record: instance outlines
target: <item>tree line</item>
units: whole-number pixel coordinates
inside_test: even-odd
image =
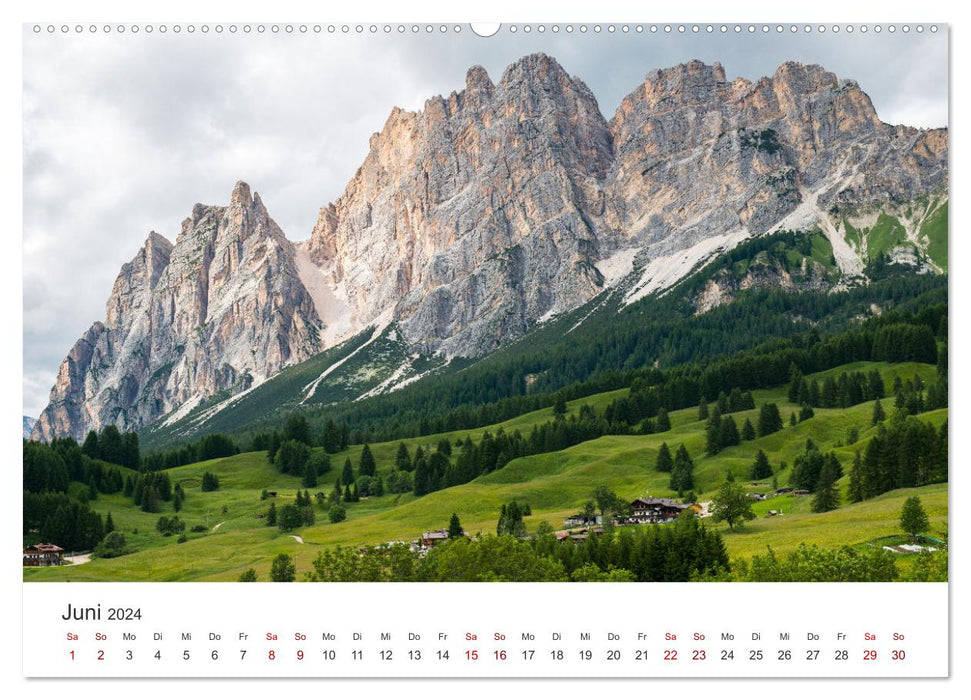
[[[68,551],[92,550],[102,539],[107,532],[105,522],[100,514],[92,510],[89,505],[62,492],[51,492],[35,493],[24,490],[23,495],[23,533],[25,538],[32,535],[42,542],[54,543]]]
[[[592,535],[583,541],[558,541],[548,525],[528,540],[509,534],[483,535],[475,539],[452,537],[421,556],[402,542],[362,556],[356,549],[340,547],[322,551],[314,561],[307,580],[318,581],[651,581],[685,581],[699,575],[712,575],[728,567],[728,558],[720,534],[703,526],[694,517],[683,517],[672,525],[635,528],[607,528],[601,536]]]
[[[564,331],[578,320],[568,313],[561,321],[539,328],[527,338],[474,363],[458,362],[464,371],[427,377],[420,383],[393,393],[348,405],[308,408],[308,417],[317,432],[330,420],[337,426],[351,425],[350,443],[374,442],[479,427],[552,405],[558,392],[564,392],[568,400],[629,385],[637,372],[646,367],[672,368],[686,364],[701,364],[767,343],[784,342],[795,335],[811,336],[823,330],[839,332],[858,324],[859,315],[869,313],[870,306],[893,307],[875,320],[877,325],[899,321],[909,325],[929,325],[936,333],[939,319],[923,313],[925,307],[936,306],[946,310],[946,277],[905,275],[832,294],[756,291],[744,293],[732,303],[697,316],[677,289],[662,300],[649,298],[613,313],[595,315],[567,335]],[[684,405],[696,404],[702,393],[710,397],[741,383],[731,380],[721,387],[706,386]],[[931,351],[926,339],[917,336],[899,345],[903,352]],[[790,362],[784,362],[773,384],[785,383]],[[877,345],[877,360],[891,347],[882,337]],[[835,361],[823,367],[802,367],[805,374],[841,364]],[[705,271],[694,277],[706,280],[710,273]],[[885,337],[897,337],[899,331],[889,331]]]
[[[862,452],[857,451],[850,474],[848,490],[848,497],[854,502],[865,500],[894,489],[921,486],[932,483],[946,482],[948,478],[948,432],[946,420],[938,428],[913,416],[897,415],[890,420],[877,426],[877,434],[871,438]]]

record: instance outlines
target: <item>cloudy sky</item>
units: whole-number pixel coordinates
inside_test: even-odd
[[[477,37],[464,27],[462,33],[374,34],[283,33],[158,33],[38,35],[24,28],[24,413],[35,417],[45,405],[61,359],[87,327],[104,316],[104,305],[120,266],[133,257],[151,229],[173,240],[194,203],[226,204],[235,181],[242,179],[259,191],[270,212],[292,241],[308,238],[319,208],[336,198],[365,156],[370,133],[380,130],[392,106],[419,110],[427,97],[462,89],[468,66],[481,63],[496,81],[506,66],[523,54],[544,50],[590,86],[607,117],[649,70],[693,59],[723,63],[729,78],[767,76],[786,59],[821,64],[839,76],[856,79],[871,97],[883,121],[926,127],[945,126],[948,118],[947,32],[805,33],[734,34],[624,33],[509,32],[506,27],[490,39]]]

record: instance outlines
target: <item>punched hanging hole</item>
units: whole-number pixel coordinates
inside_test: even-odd
[[[501,23],[483,22],[475,22],[470,24],[471,29],[477,36],[485,38],[491,37],[497,33],[501,27]]]

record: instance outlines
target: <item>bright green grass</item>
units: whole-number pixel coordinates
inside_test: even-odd
[[[775,517],[760,517],[731,533],[726,527],[721,530],[731,557],[743,557],[765,553],[767,544],[777,551],[791,550],[803,542],[811,542],[824,547],[835,547],[865,543],[884,536],[899,533],[900,511],[905,500],[912,495],[919,496],[931,522],[931,533],[947,528],[948,494],[947,484],[937,484],[915,489],[903,489],[887,493],[862,503],[847,505],[827,513],[815,514],[810,512],[811,497],[784,499],[793,503],[791,512],[783,505],[783,514]]]
[[[854,227],[848,220],[844,218],[843,223],[845,233],[845,237],[848,243],[858,252],[860,252],[862,245],[863,235],[860,230]]]
[[[867,250],[868,258],[872,260],[886,253],[894,247],[907,241],[906,230],[897,218],[882,212],[874,225],[867,234]]]
[[[936,264],[943,270],[947,271],[948,261],[948,203],[946,202],[941,206],[921,225],[921,235],[927,237],[927,253]]]
[[[369,498],[348,507],[348,521],[332,526],[318,509],[317,524],[295,532],[306,542],[302,545],[258,517],[269,505],[259,498],[262,488],[278,491],[277,503],[291,502],[300,484],[298,478],[282,476],[266,462],[265,453],[251,453],[171,469],[172,482],[181,482],[188,493],[181,516],[188,526],[203,524],[209,529],[181,545],[153,530],[159,515],[142,513],[125,498],[102,496],[91,505],[103,513],[111,510],[116,525],[140,551],[117,559],[95,560],[82,566],[24,571],[24,580],[233,580],[251,565],[265,581],[271,558],[282,550],[298,556],[298,576],[310,570],[310,562],[320,549],[338,544],[352,546],[418,538],[422,531],[445,526],[453,512],[458,513],[467,532],[493,532],[500,505],[514,499],[531,505],[533,515],[525,520],[529,530],[544,520],[559,528],[564,518],[578,510],[598,484],[606,484],[625,499],[643,495],[670,496],[667,476],[652,469],[662,441],[674,449],[683,442],[695,459],[698,500],[710,499],[729,469],[745,482],[757,449],[766,451],[781,484],[787,483],[790,467],[810,436],[823,450],[836,449],[847,470],[855,450],[863,448],[874,432],[870,424],[873,407],[871,402],[844,409],[817,409],[814,418],[709,457],[704,455],[704,422],[698,421],[696,406],[671,413],[672,431],[648,436],[605,436],[558,452],[516,459],[503,469],[462,485],[417,498],[410,494]],[[755,504],[760,516],[773,507],[786,514],[772,518],[761,517],[736,533],[726,533],[726,543],[733,557],[763,550],[767,544],[784,551],[802,542],[859,544],[871,538],[895,533],[894,517],[907,494],[900,492],[817,516],[808,512],[810,499],[775,498]],[[889,389],[894,376],[933,378],[934,366],[917,364],[854,363],[830,372],[879,368]],[[935,523],[946,523],[946,484],[922,489],[931,501],[928,511]],[[356,468],[360,445],[332,457],[333,467],[316,489],[328,494],[346,456],[351,456]],[[787,404],[785,387],[753,392],[757,406],[768,400],[778,402],[785,421],[796,407]],[[503,423],[504,429],[528,430],[552,417],[548,408]],[[381,474],[392,469],[398,441],[371,445]],[[627,389],[570,402],[571,412],[588,402],[599,411]],[[484,428],[404,441],[410,445],[433,445],[443,436],[455,441],[469,433],[476,440]],[[220,478],[220,490],[203,494],[198,486],[205,471],[215,472]],[[733,414],[740,428],[746,417],[756,424],[758,409]],[[946,419],[946,409],[921,416],[937,424]],[[860,433],[858,443],[843,446],[852,427]],[[767,486],[749,488],[766,492]]]
[[[815,233],[812,238],[811,258],[822,265],[827,269],[835,267],[834,262],[834,255],[832,245],[826,236],[820,233]]]
[[[500,428],[510,434],[517,430],[526,438],[534,427],[552,421],[554,416],[551,408],[544,408],[518,416],[500,423],[478,428],[454,431],[418,437],[371,444],[370,447],[379,467],[386,466],[388,470],[392,469],[397,452],[399,443],[404,442],[413,458],[417,446],[421,446],[424,451],[433,450],[442,439],[449,439],[454,445],[469,437],[476,443],[487,430],[494,435]],[[624,388],[577,399],[567,403],[567,416],[577,413],[584,403],[589,404],[599,415],[613,400],[629,395],[629,388]],[[356,469],[364,445],[353,445],[344,451],[331,455],[331,462],[335,469],[341,469],[345,460],[348,456]]]

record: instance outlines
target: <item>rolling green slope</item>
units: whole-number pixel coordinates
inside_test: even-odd
[[[272,556],[283,551],[297,556],[298,572],[306,572],[319,549],[339,544],[357,546],[417,538],[422,531],[445,526],[452,512],[458,513],[467,532],[493,532],[500,506],[514,499],[533,508],[526,524],[531,531],[543,520],[559,528],[564,517],[576,512],[598,484],[605,484],[629,500],[642,495],[669,496],[668,475],[656,472],[653,467],[660,444],[685,445],[696,461],[695,475],[700,502],[709,499],[730,468],[743,481],[758,449],[766,450],[781,485],[787,482],[789,469],[779,470],[781,460],[791,465],[810,437],[824,450],[835,449],[847,468],[856,449],[862,449],[875,430],[869,426],[874,405],[870,402],[844,409],[817,409],[813,419],[712,455],[704,456],[704,423],[697,420],[697,407],[671,412],[671,431],[652,435],[606,436],[557,452],[521,458],[475,481],[417,498],[410,494],[370,498],[348,506],[348,521],[334,525],[326,522],[325,512],[317,509],[317,523],[294,532],[303,542],[266,525],[260,516],[269,505],[259,497],[263,489],[278,491],[277,505],[292,501],[300,480],[280,474],[268,464],[264,453],[249,453],[169,470],[173,483],[182,483],[187,495],[181,516],[188,528],[201,524],[206,532],[193,534],[182,544],[153,530],[159,516],[143,513],[122,496],[102,496],[91,505],[102,513],[111,512],[117,527],[139,551],[126,556],[55,569],[24,570],[24,580],[233,580],[244,570],[253,566],[265,580]],[[785,497],[757,504],[763,512],[776,503],[783,516],[762,517],[737,532],[725,533],[729,554],[747,556],[769,545],[782,552],[803,542],[854,545],[897,532],[895,519],[910,490],[891,493],[826,514],[808,513],[809,499]],[[933,379],[935,367],[921,364],[854,363],[828,372],[879,369],[888,387],[895,377]],[[947,485],[934,485],[918,489],[935,527],[947,526]],[[552,418],[547,408],[504,422],[503,429],[525,431]],[[320,491],[328,492],[346,456],[358,463],[361,445],[332,456],[332,472],[321,477]],[[787,404],[785,387],[754,392],[756,406],[770,400],[779,403],[784,420],[797,408]],[[371,445],[380,473],[391,471],[398,441]],[[412,446],[433,445],[444,436],[453,441],[469,436],[478,437],[485,428],[404,441]],[[586,401],[600,411],[624,389],[570,402],[571,413]],[[203,494],[199,488],[202,474],[208,470],[219,475],[220,490]],[[922,419],[938,425],[947,418],[947,409],[923,414]],[[740,426],[747,417],[756,423],[757,409],[733,414]],[[851,427],[859,432],[856,444],[844,445]]]
[[[143,446],[150,447],[169,444],[212,432],[232,432],[240,426],[257,421],[278,420],[282,422],[290,412],[340,402],[350,402],[378,388],[385,382],[405,380],[436,368],[442,364],[441,359],[409,354],[392,324],[384,329],[368,328],[352,338],[301,363],[285,369],[264,383],[236,396],[220,395],[198,406],[180,418],[176,416],[164,417],[141,431],[140,436]]]

